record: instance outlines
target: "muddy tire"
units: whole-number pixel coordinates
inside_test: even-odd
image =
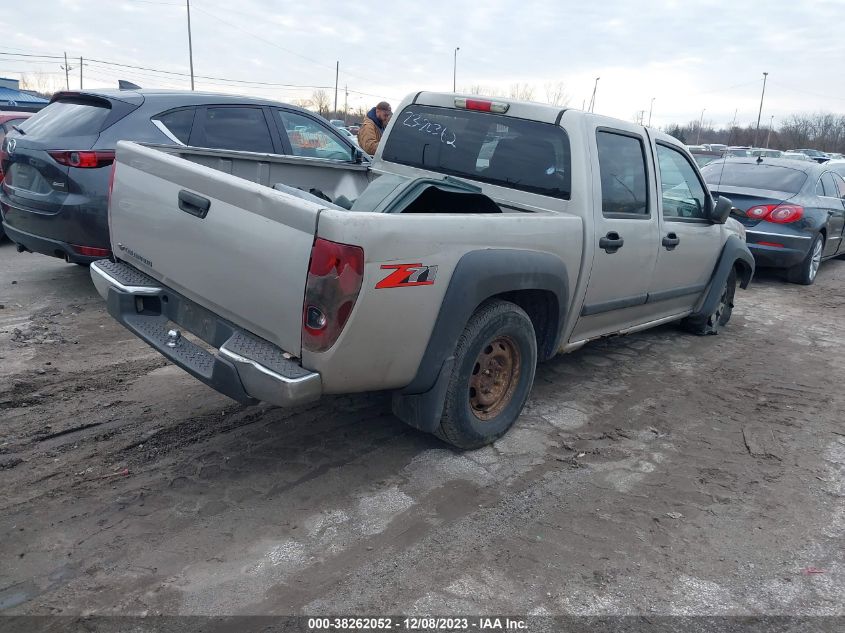
[[[682,321],[682,326],[688,331],[697,335],[703,335],[718,334],[719,330],[728,323],[731,318],[736,287],[736,270],[732,269],[725,283],[717,306],[711,314],[703,316],[688,317]]]
[[[491,443],[507,432],[520,415],[532,387],[537,363],[537,346],[535,333],[530,317],[518,306],[508,301],[492,300],[482,305],[471,317],[458,341],[455,352],[455,361],[445,399],[443,415],[435,435],[459,449],[475,449]]]
[[[824,248],[824,237],[819,233],[815,238],[804,260],[799,264],[787,270],[787,277],[788,281],[802,285],[810,285],[814,283],[819,269]]]

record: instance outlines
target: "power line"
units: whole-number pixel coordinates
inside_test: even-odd
[[[245,29],[230,21],[206,10],[195,6],[195,9],[221,22],[229,27],[233,27],[255,38],[283,51],[322,67],[332,70],[334,67],[281,46],[274,42]],[[378,84],[379,82],[355,73],[345,70],[345,74],[371,83]],[[263,16],[257,16],[253,14],[249,14],[239,11],[230,11],[227,7],[226,12],[238,13],[256,19],[263,18]]]
[[[793,88],[785,85],[779,81],[774,81],[770,80],[770,83],[773,83],[778,86],[789,91],[807,95],[840,101],[845,101],[845,98],[841,97],[836,97],[832,96],[805,90]]]

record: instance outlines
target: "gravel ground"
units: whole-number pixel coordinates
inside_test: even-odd
[[[463,455],[393,419],[385,394],[333,397],[303,408],[244,407],[221,396],[170,364],[110,319],[83,268],[40,256],[20,255],[5,241],[0,248],[0,605],[4,614],[571,614],[845,615],[845,442],[843,374],[845,363],[845,261],[824,264],[815,287],[798,287],[766,274],[738,296],[732,324],[718,337],[692,337],[671,326],[596,343],[540,366],[529,405],[515,428],[497,445]]]

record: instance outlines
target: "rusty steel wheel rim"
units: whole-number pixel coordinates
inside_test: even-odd
[[[518,347],[510,337],[501,336],[493,339],[482,348],[473,367],[469,388],[469,403],[474,416],[482,421],[488,421],[499,415],[510,402],[518,384],[521,366],[521,355]]]

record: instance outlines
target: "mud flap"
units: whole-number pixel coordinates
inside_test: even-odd
[[[401,420],[410,426],[425,432],[432,433],[437,429],[442,416],[446,393],[454,365],[455,357],[450,355],[444,362],[433,387],[424,393],[418,394],[404,394],[399,391],[394,392],[392,398],[392,412]]]
[[[740,263],[740,270],[738,274],[741,289],[747,288],[753,276],[755,269],[755,262],[753,256],[745,243],[738,237],[731,235],[727,239],[708,286],[696,309],[690,316],[694,317],[710,315],[714,312],[720,299],[723,287],[731,271],[736,263]]]

